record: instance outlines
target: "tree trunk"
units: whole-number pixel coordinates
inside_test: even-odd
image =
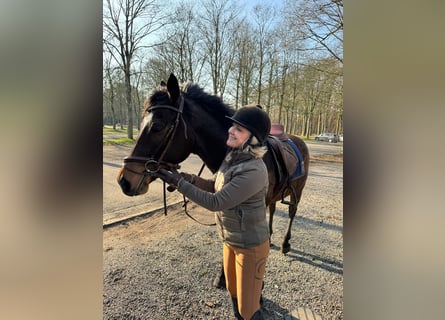
[[[120,108],[120,129],[123,130],[124,128],[124,118],[125,120],[124,113],[124,107],[121,102],[120,106],[119,110]]]
[[[311,125],[310,125],[311,123],[312,113],[310,113],[307,115],[306,124],[306,132],[305,134],[306,138],[309,138],[311,130]]]
[[[271,105],[272,93],[272,87],[273,71],[274,63],[272,62],[270,66],[269,78],[268,83],[268,94],[266,106],[266,113],[268,113],[269,115]]]
[[[108,69],[107,71],[108,75],[108,79],[110,87],[110,105],[112,118],[112,122],[113,130],[116,130],[116,115],[114,105],[114,98],[115,94],[114,91],[114,87],[110,70]]]
[[[281,123],[282,111],[284,100],[285,87],[286,79],[287,66],[285,64],[283,67],[282,79],[282,83],[280,96],[279,111],[278,122]]]
[[[110,104],[111,104],[112,118],[113,131],[114,130],[116,130],[116,117],[114,105],[114,96],[112,96]]]
[[[302,125],[301,136],[306,136],[307,132],[308,122],[308,112],[306,109],[303,114]]]
[[[259,72],[258,89],[258,93],[257,104],[261,104],[261,100],[262,86],[262,81],[263,67],[264,69],[263,62],[263,53],[261,48],[260,53],[260,63]]]
[[[239,68],[239,71],[238,76],[236,80],[236,88],[235,105],[235,109],[238,109],[239,101],[240,84],[241,74],[241,68]]]
[[[125,78],[126,94],[127,114],[128,121],[127,122],[127,136],[129,139],[133,139],[133,117],[132,106],[131,91],[130,74],[130,70],[125,70]]]

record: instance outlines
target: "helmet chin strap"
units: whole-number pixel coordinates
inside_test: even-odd
[[[253,136],[253,135],[254,134],[250,133],[249,138],[242,144],[241,149],[242,150],[244,150],[249,144],[250,146]]]
[[[256,144],[252,144],[252,140],[254,136],[252,133],[251,133],[249,137],[246,141],[245,140],[242,146],[241,145],[241,150],[244,150],[246,147],[250,145],[250,146],[255,147],[260,147],[263,145],[259,142]]]
[[[254,136],[252,133],[251,133],[249,137],[243,144],[241,148],[243,150],[249,145],[255,147],[259,147],[264,145],[260,143],[262,142],[257,141],[259,142],[256,144],[252,144],[252,140]]]

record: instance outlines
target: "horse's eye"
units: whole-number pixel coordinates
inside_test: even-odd
[[[165,126],[165,122],[163,121],[156,121],[152,122],[152,123],[150,127],[150,131],[154,132],[158,132],[162,130]]]

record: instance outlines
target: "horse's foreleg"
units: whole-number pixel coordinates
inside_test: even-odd
[[[271,241],[272,234],[273,232],[273,227],[272,229],[273,223],[273,218],[276,207],[276,202],[269,204],[269,236],[270,244],[272,244]]]
[[[289,205],[289,217],[286,234],[285,234],[282,245],[281,250],[282,253],[287,253],[289,252],[291,247],[289,241],[291,237],[291,234],[292,224],[296,214],[298,202],[292,194],[291,195],[291,203],[295,203],[295,205],[292,205],[294,204]]]

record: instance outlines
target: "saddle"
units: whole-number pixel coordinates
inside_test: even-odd
[[[286,188],[291,188],[291,182],[299,178],[304,175],[304,161],[300,152],[294,143],[284,131],[283,125],[278,124],[272,124],[270,134],[267,139],[267,145],[273,159],[274,167],[277,179],[276,189],[282,189],[286,184]],[[286,203],[283,198],[281,202]]]

